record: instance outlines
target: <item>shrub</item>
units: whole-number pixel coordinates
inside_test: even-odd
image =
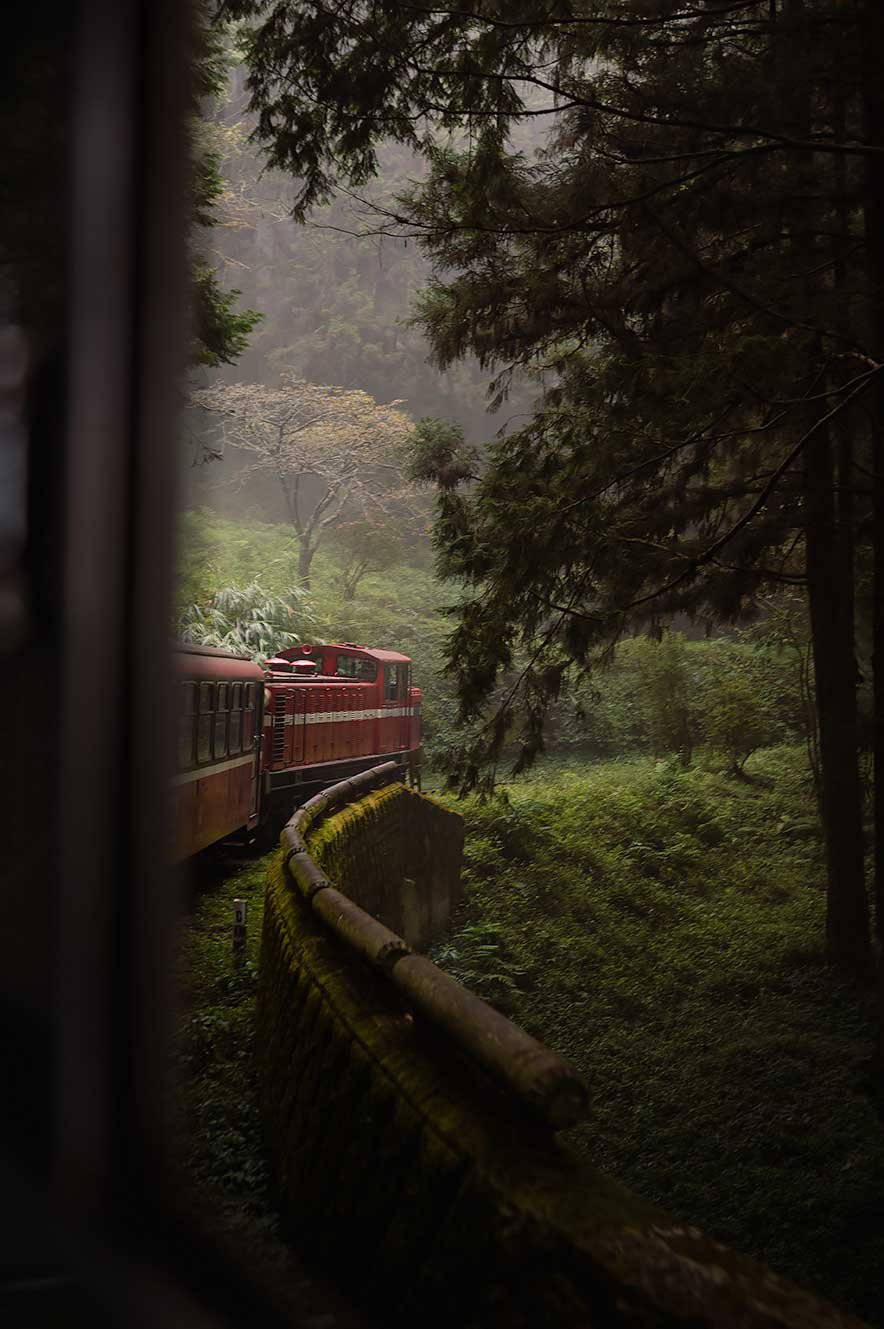
[[[293,587],[287,597],[271,594],[256,580],[249,585],[228,587],[216,592],[205,605],[193,604],[183,612],[178,623],[178,634],[181,640],[220,648],[258,660],[266,659],[280,649],[305,641],[304,633],[315,623],[307,591]]]

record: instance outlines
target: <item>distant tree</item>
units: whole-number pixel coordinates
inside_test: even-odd
[[[217,384],[193,391],[191,403],[217,416],[223,438],[254,456],[254,463],[240,474],[240,483],[254,473],[269,474],[278,481],[299,547],[298,573],[302,586],[309,589],[312,561],[326,532],[347,513],[363,519],[377,519],[408,498],[397,454],[413,430],[412,423],[395,402],[381,405],[365,392],[308,383],[284,372],[277,387],[254,384]]]
[[[725,757],[734,775],[744,777],[744,765],[753,752],[776,741],[777,718],[771,696],[766,685],[764,659],[749,649],[716,642],[717,649],[706,653],[706,666],[699,699],[702,738],[708,747]]]
[[[405,551],[405,544],[401,533],[392,523],[366,519],[360,519],[342,523],[334,530],[334,541],[342,557],[341,566],[341,580],[344,598],[348,600],[355,599],[359,584],[369,572],[385,571],[401,560]]]
[[[631,656],[638,678],[638,698],[655,755],[677,754],[682,765],[686,767],[690,765],[695,745],[700,741],[700,718],[696,683],[691,666],[688,644],[681,634],[666,632],[659,641],[647,636],[636,641]]]
[[[815,705],[814,662],[806,598],[795,590],[781,589],[758,599],[759,617],[743,631],[742,636],[755,645],[767,660],[768,688],[774,675],[772,699],[788,732],[795,733],[802,738],[806,746],[809,765],[817,799],[822,797],[818,716]]]

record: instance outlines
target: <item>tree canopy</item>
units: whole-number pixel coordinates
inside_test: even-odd
[[[326,532],[346,514],[379,515],[409,499],[396,454],[411,434],[412,424],[396,402],[380,405],[366,392],[304,382],[290,373],[282,373],[280,385],[219,383],[193,391],[192,404],[214,414],[224,437],[255,458],[239,480],[247,478],[250,470],[269,474],[278,481],[300,549],[299,572],[303,585],[308,586],[312,559]]]
[[[239,289],[224,289],[215,267],[205,253],[205,235],[219,220],[218,206],[226,191],[220,168],[220,149],[207,132],[207,121],[200,114],[200,105],[224,95],[229,72],[229,60],[222,31],[210,24],[197,8],[195,15],[198,57],[194,64],[194,111],[190,126],[192,170],[191,179],[192,234],[191,283],[192,325],[191,362],[210,367],[235,363],[248,345],[249,335],[261,319],[253,309],[239,310],[238,305]]]
[[[583,671],[624,632],[680,611],[718,623],[751,614],[758,593],[771,585],[807,585],[813,641],[830,876],[848,903],[829,938],[833,953],[867,956],[857,747],[854,568],[857,547],[882,529],[884,494],[871,457],[880,425],[884,339],[884,109],[877,71],[884,48],[881,8],[868,0],[722,0],[695,6],[680,0],[558,0],[542,9],[526,0],[477,0],[469,6],[228,0],[222,10],[245,21],[252,105],[269,161],[297,178],[296,214],[327,198],[339,179],[358,189],[378,168],[378,143],[392,138],[424,154],[429,174],[374,214],[379,232],[417,239],[435,266],[420,312],[436,360],[444,366],[471,352],[488,368],[502,397],[514,369],[529,365],[544,374],[545,394],[526,426],[492,448],[481,478],[458,487],[441,480],[436,534],[441,570],[465,586],[450,654],[465,716],[482,715],[492,696],[496,706],[457,769],[468,786],[516,728],[526,761],[541,747],[544,710],[571,673]],[[544,124],[543,146],[531,153],[518,139],[524,124]],[[884,731],[882,727],[879,831],[884,842]],[[884,590],[884,539],[876,539],[879,577]],[[884,679],[884,626],[875,637]]]

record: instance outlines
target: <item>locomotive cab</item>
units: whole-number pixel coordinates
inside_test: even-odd
[[[411,659],[399,653],[372,649],[354,642],[302,646],[281,649],[268,665],[270,672],[267,683],[270,700],[265,723],[264,792],[269,805],[290,807],[294,799],[334,781],[366,769],[382,760],[397,760],[404,772],[418,765],[420,745],[420,691],[411,687]]]

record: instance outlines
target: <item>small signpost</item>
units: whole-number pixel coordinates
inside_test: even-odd
[[[233,947],[234,955],[241,958],[245,950],[247,927],[247,915],[248,905],[245,899],[236,898],[233,902]]]

